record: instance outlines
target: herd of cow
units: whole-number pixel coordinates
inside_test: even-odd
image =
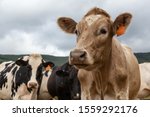
[[[19,58],[15,61],[4,62],[0,64],[0,99],[18,99],[22,100],[37,99],[45,100],[52,99],[68,99],[66,100],[75,99],[80,99],[80,86],[79,81],[77,78],[77,74],[78,70],[67,62],[64,65],[56,67],[53,62],[45,62],[41,55],[37,54],[32,54],[30,55],[24,56],[20,58]]]
[[[120,15],[113,21],[111,20],[110,16],[107,12],[102,9],[98,8],[93,8],[85,14],[81,21],[78,23],[72,19],[67,17],[60,17],[57,21],[60,28],[64,31],[71,34],[76,34],[77,39],[76,43],[76,47],[71,51],[69,56],[68,61],[61,66],[55,66],[53,62],[50,61],[46,62],[40,54],[34,54],[23,56],[15,61],[10,61],[4,62],[0,64],[0,99],[12,99],[29,100],[33,99],[46,100],[50,99],[69,100],[77,100],[81,99],[85,100],[102,99],[143,99],[148,96],[150,96],[150,63],[144,63],[139,65],[138,62],[131,49],[124,45],[114,38],[115,35],[119,36],[124,34],[127,28],[130,23],[132,16],[130,13],[124,13]]]

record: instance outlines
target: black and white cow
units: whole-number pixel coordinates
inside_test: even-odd
[[[80,99],[80,85],[79,81],[77,77],[78,70],[73,66],[71,64],[70,66],[68,62],[64,64],[63,65],[58,67],[54,67],[54,68],[48,80],[47,86],[49,94],[53,97],[58,97],[58,99],[63,100],[68,100],[73,99],[71,100]]]
[[[42,75],[44,68],[46,68],[48,65],[53,66],[55,65],[51,62],[44,62],[44,61],[41,55],[37,54],[30,54],[32,55],[24,56],[20,58],[14,62],[12,61],[8,62],[4,62],[1,64],[0,65],[0,99],[37,99],[37,94],[38,94],[42,79]]]

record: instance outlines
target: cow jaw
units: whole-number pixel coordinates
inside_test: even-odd
[[[99,68],[100,67],[103,65],[103,64],[95,62],[95,64],[93,61],[93,63],[89,61],[88,63],[88,61],[85,63],[76,63],[72,61],[69,59],[69,64],[73,65],[78,69],[84,69],[89,71],[97,68],[97,64]]]

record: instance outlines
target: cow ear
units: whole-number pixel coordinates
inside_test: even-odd
[[[51,66],[49,67],[54,67],[56,65],[54,63],[50,61],[48,62],[42,61],[44,67]]]
[[[44,62],[44,61],[43,59],[42,63],[46,71],[48,71],[54,67],[56,65],[54,63],[49,61],[50,62]]]
[[[57,22],[60,28],[64,31],[68,33],[72,33],[71,34],[75,33],[76,26],[77,24],[73,19],[65,17],[61,17],[59,18],[58,18]]]
[[[56,70],[56,75],[60,76],[61,77],[69,75],[68,74],[68,73],[62,70],[58,70],[57,72]]]
[[[130,23],[132,16],[130,13],[124,13],[120,15],[115,19],[115,20],[113,24],[114,29],[114,33],[118,36],[123,35],[125,32]]]
[[[15,63],[20,66],[27,66],[28,62],[29,61],[25,61],[21,59],[17,60],[16,59]]]

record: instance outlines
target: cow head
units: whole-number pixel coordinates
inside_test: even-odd
[[[69,88],[65,88],[69,90],[68,93],[69,91],[71,95],[71,99],[80,99],[80,85],[79,81],[77,77],[78,70],[72,65],[68,64],[70,63],[68,62],[64,64],[59,68],[60,69],[56,71],[56,75],[58,76],[60,82],[58,83],[62,85],[62,87],[67,87]]]
[[[32,89],[38,89],[41,83],[42,78],[42,74],[45,69],[49,66],[53,67],[54,65],[54,63],[50,62],[45,62],[42,57],[41,55],[37,54],[32,54],[28,56],[24,56],[20,58],[17,61],[16,59],[16,64],[20,66],[20,67],[16,74],[16,83],[19,87],[20,83],[24,82],[27,86],[27,87],[29,90]],[[21,80],[20,78],[21,76]]]
[[[66,63],[59,67],[59,68],[56,72],[57,75],[60,76],[64,77],[65,76],[69,76],[69,74],[71,70],[72,65],[69,65],[69,62]]]
[[[87,13],[79,23],[76,23],[73,19],[65,17],[62,17],[58,19],[58,24],[62,30],[68,33],[75,34],[77,35],[77,41],[75,49],[70,52],[69,60],[70,64],[74,65],[78,68],[81,68],[89,70],[95,68],[97,64],[99,67],[103,65],[107,58],[109,58],[109,56],[111,52],[112,40],[113,36],[117,34],[118,36],[123,34],[128,26],[130,22],[132,16],[128,13],[124,13],[120,15],[116,18],[114,22],[111,20],[109,14],[105,11],[101,9],[97,8],[93,8]]]

